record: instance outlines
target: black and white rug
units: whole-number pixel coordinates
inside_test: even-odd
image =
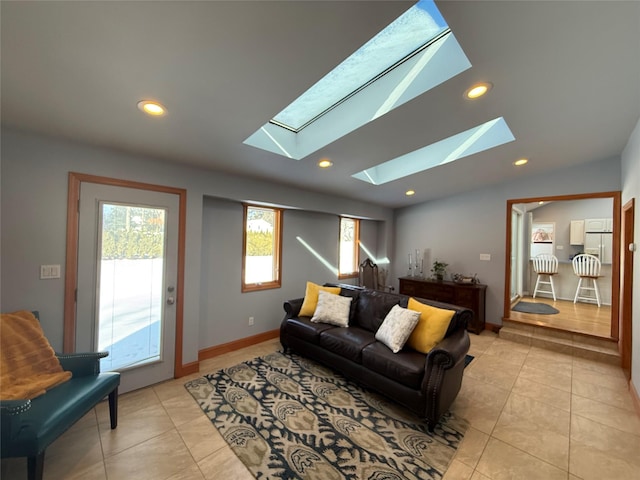
[[[444,416],[433,433],[429,433],[425,422],[381,396],[367,391],[328,369],[295,354],[274,353],[189,381],[185,386],[239,458],[257,479],[311,479],[323,480],[354,479],[363,480],[442,479],[468,427],[467,422],[450,414]]]

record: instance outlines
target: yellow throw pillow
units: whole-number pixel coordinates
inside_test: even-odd
[[[298,315],[311,317],[313,316],[317,306],[319,291],[322,290],[336,295],[340,293],[341,289],[340,287],[324,287],[307,281],[304,300]]]
[[[406,344],[410,347],[419,352],[426,354],[438,344],[444,337],[449,326],[450,322],[456,311],[437,308],[417,301],[413,298],[409,298],[408,309],[420,312],[421,316]]]

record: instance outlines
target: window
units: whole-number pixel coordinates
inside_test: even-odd
[[[441,84],[470,68],[471,64],[433,0],[420,0],[394,21],[336,67],[309,89],[245,140],[246,144],[290,158],[299,160]]]
[[[248,205],[244,205],[243,261],[242,266],[242,292],[279,288],[281,284],[281,264],[282,210],[278,209]]]
[[[350,278],[358,277],[359,259],[359,220],[345,217],[340,217],[340,223],[339,246],[339,279]]]

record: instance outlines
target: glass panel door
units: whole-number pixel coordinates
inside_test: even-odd
[[[179,198],[177,194],[86,182],[81,185],[79,215],[78,270],[76,312],[76,351],[106,351],[110,353],[101,363],[101,371],[116,370],[122,372],[120,390],[121,394],[174,377],[176,330],[176,311],[175,304],[177,280]]]
[[[110,355],[101,361],[101,370],[120,370],[160,361],[162,357],[162,323],[163,279],[166,230],[165,219],[166,209],[100,202],[99,238],[100,243],[97,267],[98,275],[97,317],[97,345],[99,351],[107,351]]]

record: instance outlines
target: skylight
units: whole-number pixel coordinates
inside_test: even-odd
[[[432,0],[421,0],[388,26],[247,139],[243,143],[281,155],[299,160],[334,141],[420,95],[472,66]]]
[[[365,86],[386,71],[427,45],[443,33],[449,30],[447,24],[432,1],[421,0],[403,14],[335,68],[287,107],[273,118],[272,122],[294,131],[298,131],[328,110]]]
[[[503,118],[500,117],[432,144],[352,175],[355,178],[376,185],[380,185],[401,178],[478,153],[515,140],[515,138]]]

